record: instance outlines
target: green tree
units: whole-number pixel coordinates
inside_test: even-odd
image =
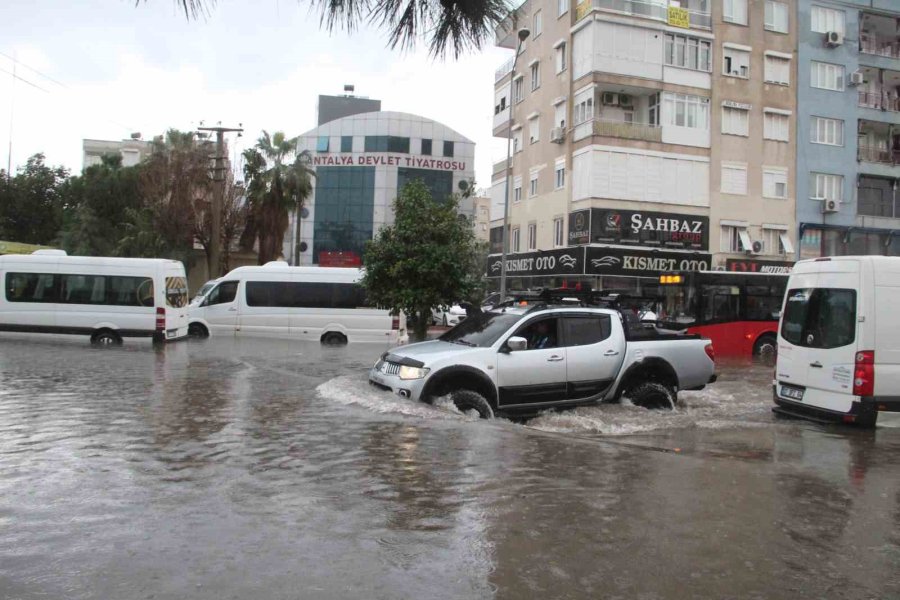
[[[110,256],[115,254],[122,236],[122,224],[128,221],[130,212],[141,208],[140,183],[140,166],[123,167],[120,155],[110,155],[102,158],[101,164],[89,166],[80,176],[71,177],[65,187],[69,209],[65,215],[61,241],[62,247],[72,254],[94,256]]]
[[[363,282],[370,299],[378,305],[405,312],[414,325],[414,337],[424,340],[432,307],[449,304],[468,297],[478,285],[481,278],[473,267],[478,259],[478,247],[469,220],[458,216],[458,197],[452,197],[443,202],[435,202],[426,186],[417,179],[403,187],[394,203],[394,224],[381,229],[374,240],[368,242],[364,257],[365,270]]]
[[[297,152],[298,138],[287,138],[283,132],[276,132],[273,136],[264,130],[254,147],[244,151],[244,172],[253,225],[259,244],[259,265],[277,259],[282,253],[284,238],[289,222],[289,210],[301,207],[312,191],[312,178],[316,174],[308,165],[311,157],[307,151]]]
[[[24,167],[19,169],[18,173],[10,178],[5,171],[0,172],[0,231],[0,239],[33,244],[55,244],[62,227],[63,215],[67,208],[67,198],[64,192],[65,183],[69,174],[64,167],[52,167],[45,164],[45,156],[39,153],[30,157]]]

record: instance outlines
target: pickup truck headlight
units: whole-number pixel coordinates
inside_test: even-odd
[[[401,380],[410,380],[421,379],[425,377],[429,371],[429,369],[409,366],[401,366],[398,375]]]

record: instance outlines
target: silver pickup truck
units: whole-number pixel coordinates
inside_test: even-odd
[[[413,400],[429,402],[447,395],[461,411],[476,410],[484,419],[497,415],[531,414],[545,409],[616,400],[624,396],[640,406],[673,408],[679,390],[697,390],[716,380],[713,348],[710,341],[699,337],[665,332],[635,324],[615,309],[537,305],[475,313],[437,339],[398,348],[384,354],[370,371],[369,382],[375,386]]]

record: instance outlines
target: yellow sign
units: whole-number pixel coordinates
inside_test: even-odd
[[[690,28],[689,10],[675,6],[668,6],[668,24],[675,27],[686,28]]]

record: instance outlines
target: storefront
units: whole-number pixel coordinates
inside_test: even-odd
[[[793,262],[771,261],[748,259],[726,259],[725,271],[748,273],[775,274],[788,274],[792,272]]]
[[[857,226],[836,226],[808,223],[800,223],[800,242],[799,259],[805,259],[826,256],[871,255],[900,256],[900,230],[856,227]]]

